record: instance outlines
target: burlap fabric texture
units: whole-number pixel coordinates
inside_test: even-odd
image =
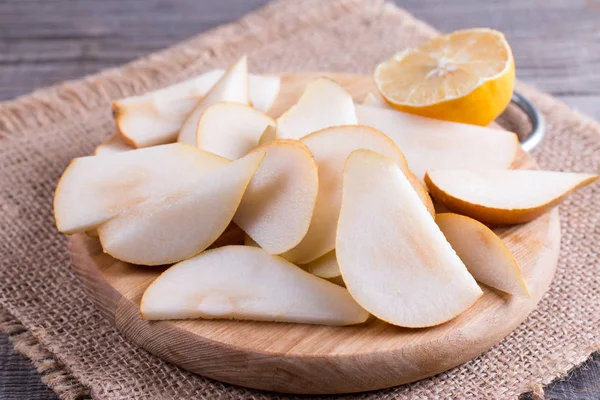
[[[215,67],[223,67],[246,52],[253,72],[308,71],[338,71],[370,74],[374,65],[404,47],[417,45],[437,32],[394,6],[377,0],[303,0],[276,2],[234,24],[221,27],[182,44],[114,70],[33,93],[0,106],[0,306],[3,311],[0,323],[19,351],[30,357],[44,377],[44,381],[65,399],[91,396],[100,399],[183,399],[294,398],[219,383],[181,370],[155,357],[127,341],[103,319],[86,296],[71,269],[65,237],[56,232],[52,215],[53,190],[59,177],[71,158],[87,154],[115,129],[110,112],[110,100],[165,86]],[[409,385],[348,397],[359,398],[429,399],[510,399],[527,390],[540,391],[542,386],[585,360],[600,342],[600,266],[598,244],[600,240],[600,186],[596,184],[574,195],[562,207],[562,246],[557,274],[551,288],[534,313],[500,344],[474,360],[438,376]],[[600,172],[600,126],[546,95],[521,87],[545,114],[548,124],[548,138],[534,154],[543,169]]]

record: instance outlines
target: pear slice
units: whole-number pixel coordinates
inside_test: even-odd
[[[118,133],[112,135],[104,142],[96,147],[93,154],[97,156],[99,155],[103,155],[119,153],[136,149]]]
[[[352,125],[358,123],[354,107],[354,103],[351,95],[335,82],[326,78],[317,78],[309,83],[304,92],[296,104],[286,111],[277,121],[277,138],[299,139],[313,132],[329,127],[345,125]]]
[[[342,276],[348,290],[355,300],[364,308],[377,317],[392,324],[405,327],[427,327],[437,325],[452,319],[472,306],[483,293],[423,205],[400,168],[393,160],[369,150],[357,150],[349,156],[344,170],[342,204],[337,231],[336,254]]]
[[[164,197],[187,188],[196,182],[198,176],[206,172],[229,163],[229,160],[184,144],[165,145],[119,153],[85,157],[74,159],[64,172],[56,188],[54,202],[54,210],[58,231],[69,234],[90,230],[116,216],[121,212],[153,197]]]
[[[246,246],[227,246],[205,252],[171,267],[162,274],[148,287],[143,296],[140,308],[143,319],[154,320],[207,318],[289,322],[331,325],[350,325],[365,322],[369,316],[352,298],[345,289],[309,274],[278,256],[274,256],[259,248]]]
[[[277,140],[258,147],[255,151],[266,151],[266,156],[250,182],[234,217],[234,222],[239,226],[266,251],[272,254],[280,254],[296,246],[306,234],[309,228],[319,189],[319,181],[317,167],[312,154],[303,143],[293,140]]]
[[[208,248],[209,249],[231,245],[239,245],[245,242],[245,233],[235,223],[231,222],[224,231]]]
[[[394,108],[391,105],[387,103],[383,97],[377,93],[371,92],[369,92],[365,97],[362,104],[364,105],[383,108],[392,109]]]
[[[524,223],[532,220],[543,214],[558,204],[572,192],[595,181],[599,176],[592,174],[542,171],[534,170],[429,170],[425,177],[425,181],[434,199],[452,211],[460,214],[469,216],[483,223],[495,225],[504,225]]]
[[[513,133],[503,130],[431,119],[394,110],[356,104],[356,111],[359,123],[376,128],[391,138],[405,154],[409,167],[421,181],[428,169],[460,169],[464,168],[499,169],[508,169],[516,157],[520,147],[517,136]]]
[[[326,279],[340,286],[345,286],[339,267],[336,256],[335,250],[333,250],[323,256],[306,265],[306,270],[314,275],[324,279]]]
[[[223,71],[213,70],[189,80],[139,96],[125,98],[113,102],[113,114],[119,132],[135,147],[147,147],[175,141],[178,133],[187,116],[210,89],[223,75]]]
[[[196,145],[196,134],[199,120],[205,110],[209,107],[219,102],[233,102],[249,105],[249,81],[248,74],[247,57],[244,56],[231,66],[223,76],[197,105],[193,109],[184,122],[178,135],[177,141],[192,145]]]
[[[297,264],[306,264],[324,255],[335,248],[335,238],[337,222],[341,203],[342,179],[344,164],[349,154],[358,149],[371,149],[392,158],[403,170],[407,170],[406,162],[401,151],[390,139],[374,128],[363,126],[353,125],[327,128],[304,137],[302,141],[311,151],[318,166],[319,189],[315,206],[309,229],[302,241],[296,247],[281,255],[286,259]]]
[[[129,97],[113,102],[113,111],[118,130],[136,147],[146,147],[175,141],[180,130],[187,117],[201,100],[222,77],[226,71],[222,69],[215,69],[180,83],[140,96]],[[255,109],[266,113],[277,98],[280,88],[281,80],[279,76],[249,74],[250,101]]]
[[[265,155],[265,151],[257,151],[233,162],[199,175],[193,184],[164,196],[153,196],[146,201],[121,213],[98,227],[99,238],[105,252],[120,260],[135,264],[146,265],[157,265],[173,263],[194,256],[207,248],[223,233],[231,221],[249,182]]]
[[[436,212],[435,207],[427,189],[420,181],[416,176],[416,175],[409,170],[403,170],[409,182],[419,197],[421,201],[425,206],[428,212],[435,218]]]
[[[504,292],[515,295],[530,296],[525,280],[516,261],[502,240],[487,226],[469,217],[451,213],[436,214],[435,220],[444,235],[465,265],[468,270],[477,281]]]
[[[277,98],[280,90],[281,82],[281,77],[274,75],[259,75],[249,74],[249,88],[250,92],[249,96],[252,107],[257,110],[265,113],[269,111]]]
[[[200,118],[197,128],[197,146],[202,149],[232,160],[238,159],[257,146],[263,133],[267,127],[275,125],[275,121],[267,115],[244,104],[225,102],[220,102],[206,109]]]

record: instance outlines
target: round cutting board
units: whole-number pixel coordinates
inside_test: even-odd
[[[390,387],[432,376],[472,359],[499,342],[520,324],[534,308],[550,285],[557,263],[560,238],[558,210],[554,210],[529,223],[496,230],[519,262],[531,293],[531,298],[510,296],[484,286],[484,294],[473,307],[455,319],[439,326],[423,329],[409,329],[392,326],[375,319],[361,326],[335,327],[300,324],[218,320],[142,321],[139,306],[143,291],[166,267],[140,267],[121,262],[103,253],[98,240],[81,234],[71,236],[70,241],[73,263],[88,293],[105,316],[130,340],[155,355],[192,372],[218,380],[248,387],[281,392],[316,394],[357,392]],[[297,100],[309,80],[317,76],[326,75],[343,85],[359,102],[368,91],[375,90],[369,76],[329,74],[289,74],[283,76],[281,94],[271,112],[276,117]],[[516,162],[515,168],[534,168],[535,164],[524,151]]]

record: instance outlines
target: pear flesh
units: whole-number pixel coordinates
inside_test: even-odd
[[[215,69],[180,83],[139,96],[125,98],[113,102],[113,111],[119,131],[136,147],[146,147],[175,141],[180,130],[187,117],[202,99],[221,78],[226,72],[222,69]],[[280,89],[281,81],[280,77],[272,75],[259,75],[249,74],[250,101],[255,109],[264,112],[268,111],[276,99]]]
[[[269,254],[261,248],[245,246],[227,246],[205,252],[193,258],[174,265],[158,277],[145,291],[141,304],[141,316],[147,320],[184,319],[204,318],[211,319],[230,319],[287,322],[330,325],[350,325],[364,322],[370,316],[352,298],[345,289],[310,274],[281,258]]]
[[[277,138],[301,139],[305,136],[322,129],[335,126],[357,124],[357,119],[352,96],[338,84],[326,78],[319,78],[310,82],[298,102],[277,119]]]
[[[311,273],[321,278],[326,279],[332,282],[341,286],[345,286],[341,274],[337,260],[335,250],[333,250],[321,257],[313,261],[306,266],[306,270]]]
[[[388,103],[385,100],[382,96],[377,93],[371,92],[369,92],[365,97],[362,104],[364,105],[389,109],[393,109],[393,107]]]
[[[216,155],[182,144],[171,144],[113,154],[77,158],[72,161],[64,172],[56,188],[54,202],[54,210],[58,231],[69,234],[91,230],[128,209],[153,197],[164,197],[174,192],[181,191],[193,184],[199,175],[231,162]]]
[[[305,236],[309,228],[318,193],[319,183],[317,166],[309,149],[299,141],[289,140],[277,140],[258,147],[255,151],[266,151],[266,156],[250,182],[234,217],[234,222],[239,226],[262,248],[272,254],[280,254],[296,246]]]
[[[376,128],[392,139],[405,155],[409,166],[419,180],[423,180],[426,171],[430,169],[452,169],[469,168],[492,169],[509,169],[521,148],[516,135],[508,131],[452,122],[443,121],[414,115],[390,109],[356,104],[358,123]]]
[[[129,143],[118,133],[112,135],[104,142],[96,147],[93,154],[97,156],[101,155],[105,155],[119,153],[136,149]]]
[[[237,103],[221,102],[206,109],[199,119],[197,130],[197,146],[202,149],[232,160],[238,159],[257,146],[263,133],[267,127],[275,125],[275,121],[265,114],[247,105]]]
[[[544,171],[534,170],[469,170],[458,169],[454,170],[428,170],[425,180],[431,194],[436,201],[455,213],[469,216],[481,222],[494,225],[508,225],[528,222],[540,216],[558,204],[572,192],[595,181],[599,176],[592,174]]]
[[[141,203],[120,213],[117,217],[109,220],[98,227],[98,235],[104,251],[117,259],[135,264],[146,265],[159,265],[177,262],[200,253],[212,244],[225,230],[231,221],[236,211],[249,182],[265,155],[265,151],[257,151],[237,160],[197,176],[194,182],[184,188],[158,196],[154,195]]]
[[[468,270],[477,281],[509,294],[516,295],[530,296],[525,280],[516,261],[502,240],[487,226],[469,217],[451,213],[436,214],[435,220],[444,235],[465,265]]]
[[[231,66],[223,76],[206,95],[194,108],[185,120],[178,135],[177,141],[196,146],[197,142],[196,136],[198,127],[199,120],[206,109],[219,102],[231,102],[249,105],[249,81],[248,74],[247,57],[244,56]]]
[[[483,293],[423,205],[400,168],[393,160],[369,150],[359,150],[352,153],[347,161],[344,172],[342,203],[337,230],[336,254],[343,280],[354,299],[364,308],[377,317],[392,324],[405,327],[427,327],[437,325],[452,319],[472,306]]]
[[[306,235],[296,247],[283,254],[283,257],[297,264],[306,264],[324,255],[335,248],[335,238],[337,222],[341,203],[342,179],[344,164],[349,154],[358,149],[371,149],[391,158],[406,171],[406,162],[402,153],[392,141],[380,132],[370,127],[354,125],[328,128],[305,137],[301,140],[311,151],[318,166],[318,172],[319,186],[317,198],[310,226]]]

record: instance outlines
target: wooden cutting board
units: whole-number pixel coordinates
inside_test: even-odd
[[[248,387],[282,392],[316,394],[357,392],[394,386],[428,377],[463,363],[481,354],[500,341],[518,326],[534,308],[550,285],[557,264],[560,236],[558,211],[554,210],[527,224],[495,230],[505,242],[519,263],[531,292],[532,298],[514,297],[483,286],[484,294],[474,306],[454,320],[434,328],[416,329],[400,328],[375,320],[359,326],[334,327],[299,324],[214,320],[162,321],[142,321],[138,307],[144,290],[166,268],[136,266],[121,262],[103,253],[98,239],[79,234],[69,238],[73,264],[90,296],[106,317],[130,340],[157,356],[188,370],[218,380]],[[309,80],[317,76],[327,75],[341,84],[360,101],[368,91],[375,90],[370,77],[357,75],[327,74],[288,74],[283,77],[281,93],[272,111],[273,116],[277,116],[297,100]],[[515,168],[533,168],[536,163],[523,151],[516,163]]]

